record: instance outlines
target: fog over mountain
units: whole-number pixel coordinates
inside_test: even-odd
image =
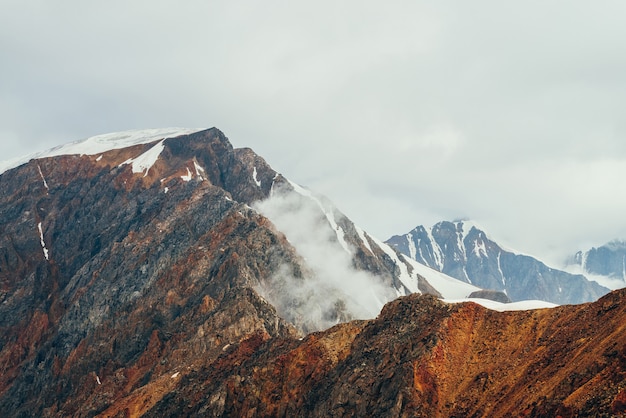
[[[348,295],[344,302],[345,308],[352,318],[366,319],[375,317],[385,303],[397,297],[397,293],[390,287],[384,284],[370,272],[354,268],[351,248],[342,248],[342,242],[338,241],[336,234],[331,228],[326,217],[320,211],[319,203],[297,193],[291,193],[287,190],[281,191],[278,186],[271,197],[253,205],[259,212],[270,219],[304,258],[314,270],[313,278],[304,281],[296,277],[285,265],[273,274],[272,283],[280,289],[275,292],[265,292],[262,287],[259,292],[276,306],[285,307],[296,299],[304,302],[299,309],[312,317],[309,321],[317,324],[318,329],[326,329],[338,322],[336,318],[324,317],[326,313],[334,310],[338,300],[337,295]],[[325,210],[331,213],[335,210],[329,201]]]

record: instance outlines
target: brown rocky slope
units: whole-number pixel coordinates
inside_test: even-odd
[[[473,303],[445,304],[431,296],[410,295],[389,303],[375,320],[341,324],[326,331],[309,335],[301,341],[282,338],[266,340],[256,335],[229,350],[214,362],[185,376],[179,387],[150,410],[148,416],[204,415],[211,416],[376,416],[469,417],[618,416],[626,413],[626,291],[616,291],[591,304],[526,311],[502,312],[492,311]]]
[[[294,251],[268,221],[243,203],[266,195],[276,174],[261,159],[255,162],[266,189],[242,178],[252,177],[248,167],[218,130],[208,130],[190,137],[169,139],[161,157],[146,175],[132,173],[130,166],[119,164],[151,148],[152,143],[108,152],[101,156],[72,155],[36,160],[0,175],[0,411],[2,416],[92,416],[132,395],[142,399],[142,406],[130,408],[136,414],[148,409],[197,362],[216,358],[225,346],[257,332],[264,336],[297,335],[296,329],[278,317],[274,308],[250,289],[269,277],[278,266],[291,265],[295,271],[302,267]],[[149,400],[139,394],[149,392]]]

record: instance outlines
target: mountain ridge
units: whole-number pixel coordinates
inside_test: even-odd
[[[91,154],[58,155],[34,159],[0,174],[0,410],[11,411],[13,416],[51,416],[80,414],[85,388],[92,390],[105,383],[111,392],[101,393],[91,406],[99,413],[127,394],[158,381],[183,372],[198,362],[212,361],[227,347],[258,333],[263,339],[301,335],[328,324],[354,319],[348,302],[355,296],[331,290],[324,295],[332,303],[320,312],[304,311],[309,294],[297,295],[274,307],[254,289],[269,288],[281,294],[275,274],[287,268],[291,279],[302,285],[312,281],[317,274],[272,222],[251,207],[255,202],[268,198],[280,183],[290,189],[290,184],[250,149],[235,149],[220,130],[210,129],[172,138],[154,138],[122,148]],[[394,260],[370,240],[368,250],[349,219],[337,216],[336,223],[345,232],[345,239],[359,249],[352,260],[356,268],[375,272],[385,286],[408,294],[400,279],[400,259]],[[405,265],[407,284],[416,290],[437,291]]]
[[[418,286],[427,286],[419,276],[411,273],[415,266],[408,265],[407,261],[388,251],[382,241],[374,239],[350,221],[330,203],[325,206],[329,208],[326,212],[320,200],[328,199],[319,196],[291,181],[285,179],[249,148],[233,148],[227,138],[216,128],[202,130],[182,128],[162,128],[160,129],[132,130],[100,135],[58,146],[46,151],[34,153],[30,157],[37,156],[34,160],[55,157],[72,158],[95,157],[96,166],[101,167],[109,163],[121,169],[126,165],[131,165],[133,174],[143,174],[143,176],[124,177],[123,183],[125,188],[134,187],[135,182],[140,181],[145,185],[156,184],[158,179],[167,192],[167,182],[177,177],[189,182],[194,177],[202,179],[204,170],[193,155],[193,151],[185,153],[188,161],[180,160],[172,163],[182,166],[179,170],[164,177],[160,170],[159,156],[165,148],[163,144],[167,136],[177,137],[216,130],[240,161],[246,160],[248,165],[252,166],[252,172],[248,173],[253,179],[254,183],[246,182],[247,186],[252,195],[242,200],[249,205],[253,201],[262,199],[272,195],[275,182],[282,184],[288,183],[294,191],[315,201],[325,215],[336,232],[345,229],[351,229],[355,238],[349,243],[358,250],[361,246],[370,253],[369,242],[384,249],[381,254],[393,259],[393,263],[400,267],[404,283],[397,282],[396,286],[408,286],[401,294],[418,291]],[[218,179],[222,174],[215,172],[204,176],[214,184],[222,186]],[[344,223],[339,227],[328,213],[337,212],[338,218]],[[108,153],[115,161],[106,162],[102,160],[102,153]],[[462,296],[454,294],[454,298],[466,297],[469,293],[480,289],[472,287]],[[163,158],[168,159],[172,158],[171,152],[166,149]],[[40,176],[45,186],[46,180],[44,174],[38,166]],[[19,159],[23,165],[29,156]],[[257,171],[256,160],[263,168]],[[179,145],[175,145],[178,152],[183,152]],[[223,185],[235,189],[238,185]],[[235,200],[241,200],[232,190]],[[407,283],[421,281],[421,285]],[[421,271],[430,275],[436,272]],[[347,243],[337,240],[345,247]],[[428,291],[436,293],[432,288]],[[172,147],[171,142],[168,149]]]
[[[473,222],[469,221],[460,221],[454,222],[442,221],[429,228],[420,225],[408,233],[391,237],[387,242],[399,251],[423,264],[463,281],[488,289],[503,291],[514,301],[529,299],[537,299],[559,304],[580,303],[595,300],[610,290],[580,275],[572,274],[546,266],[543,262],[523,253],[503,248]]]
[[[97,154],[58,155],[34,159],[0,174],[0,410],[13,417],[99,416],[246,415],[328,416],[363,413],[437,416],[494,410],[494,416],[514,411],[530,416],[559,411],[622,411],[626,396],[616,377],[623,373],[621,345],[626,344],[617,324],[623,323],[623,292],[611,294],[594,304],[528,311],[526,306],[475,299],[493,310],[474,303],[450,304],[437,299],[442,296],[467,298],[469,290],[479,289],[410,260],[355,225],[330,202],[284,178],[250,149],[233,147],[223,133],[215,128],[171,138],[158,138]],[[384,307],[375,317],[357,320],[351,305],[371,301],[373,276],[394,300],[373,300]],[[315,265],[315,254],[302,250],[311,238],[321,238],[328,253],[320,252],[332,270]],[[557,379],[543,389],[531,376],[516,380],[528,367]],[[292,230],[279,222],[286,213],[306,214],[307,229],[299,217]],[[585,370],[573,370],[563,359],[569,352],[585,358]],[[486,405],[480,388],[497,395],[500,406]],[[572,394],[591,394],[595,403],[576,402]],[[450,388],[467,387],[463,395]],[[304,242],[292,232],[305,232]],[[528,343],[528,351],[520,350],[520,342]],[[497,359],[499,370],[489,366]],[[600,318],[597,328],[591,319]]]
[[[594,303],[537,310],[498,313],[472,303],[446,304],[428,295],[409,295],[390,302],[376,319],[342,324],[322,332],[311,334],[299,341],[250,339],[251,345],[228,351],[219,362],[190,374],[175,393],[176,403],[167,398],[156,404],[147,416],[175,415],[185,413],[221,416],[251,414],[261,416],[426,416],[435,417],[458,416],[527,416],[620,416],[626,412],[626,389],[622,378],[624,353],[620,348],[624,337],[618,324],[624,313],[624,290],[607,295]],[[600,326],[588,326],[594,318],[600,318]],[[207,397],[200,396],[205,390],[214,395]]]

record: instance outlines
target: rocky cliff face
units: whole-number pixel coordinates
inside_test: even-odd
[[[431,228],[419,226],[407,234],[390,238],[387,242],[399,251],[421,263],[456,278],[473,284],[479,287],[503,292],[514,301],[534,299],[543,300],[558,304],[581,303],[596,300],[610,290],[588,279],[582,275],[569,273],[549,267],[535,258],[507,250],[488,237],[486,233],[470,222],[464,221],[449,222],[445,221],[437,224]]]
[[[268,166],[264,160],[248,149],[235,149],[217,128],[163,140],[159,138],[89,155],[44,156],[0,174],[0,409],[12,416],[83,416],[101,413],[117,402],[143,402],[143,406],[130,408],[131,415],[147,411],[191,370],[214,360],[226,348],[254,336],[262,340],[290,337],[355,317],[350,305],[356,297],[333,287],[326,288],[330,304],[312,313],[306,302],[310,293],[293,295],[292,288],[311,288],[320,272],[310,266],[271,221],[251,207],[278,191],[318,204]],[[375,280],[386,292],[374,297],[379,306],[392,297],[417,291],[438,293],[421,275],[411,273],[398,254],[385,250],[333,208],[332,216],[318,208],[318,216],[327,220],[318,229],[326,229],[335,244],[341,242],[349,251],[350,272],[360,279]],[[285,288],[276,273],[288,271],[291,287]],[[281,302],[271,306],[261,294]]]
[[[131,165],[122,163],[151,149],[155,144],[145,144],[92,156],[65,156],[36,160],[0,175],[0,278],[1,282],[0,307],[0,411],[11,411],[12,416],[52,416],[89,415],[103,410],[120,396],[180,368],[191,367],[194,359],[215,357],[225,345],[235,343],[254,331],[268,336],[297,335],[297,330],[278,317],[274,308],[249,289],[267,279],[279,265],[293,265],[296,272],[301,262],[283,236],[277,233],[269,222],[244,203],[266,196],[276,173],[259,160],[256,175],[266,181],[266,189],[243,179],[252,176],[251,167],[245,164],[246,150],[234,151],[224,136],[215,129],[185,137],[168,139],[161,156],[146,173],[134,173]],[[85,388],[102,389],[100,393],[85,392]],[[169,386],[177,380],[165,381]]]

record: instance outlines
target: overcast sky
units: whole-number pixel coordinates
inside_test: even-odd
[[[617,238],[626,238],[626,24],[626,1],[602,1],[386,1],[156,1],[0,0],[0,161],[98,134],[131,129],[175,126],[222,129],[236,147],[250,147],[289,178],[331,198],[339,208],[363,228],[383,240],[419,225],[463,217],[475,219],[495,238],[519,250],[543,257],[553,264],[568,253]]]

